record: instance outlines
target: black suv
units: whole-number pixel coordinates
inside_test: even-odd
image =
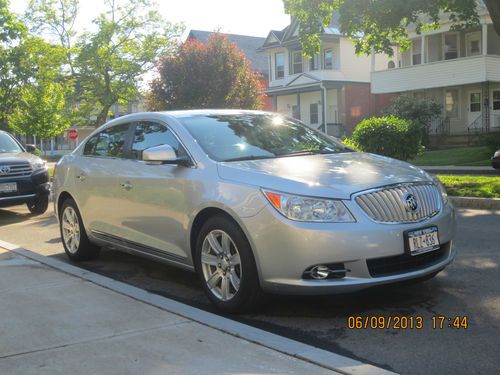
[[[26,203],[31,213],[36,214],[43,214],[48,208],[50,188],[48,170],[44,161],[30,152],[34,152],[36,148],[32,145],[27,145],[26,149],[12,136],[8,133],[0,131],[0,207],[12,206]]]

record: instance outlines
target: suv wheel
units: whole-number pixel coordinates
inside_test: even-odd
[[[233,221],[221,216],[217,216],[209,219],[203,226],[198,235],[195,252],[195,266],[206,293],[212,303],[222,310],[228,312],[240,312],[247,311],[257,306],[261,296],[261,292],[255,262],[251,248],[243,232]]]
[[[99,255],[100,249],[99,247],[91,243],[87,236],[81,217],[75,202],[73,199],[66,199],[61,207],[59,223],[62,241],[66,253],[70,259],[78,261],[85,260],[89,260],[95,258]]]
[[[32,214],[39,215],[44,213],[47,211],[49,203],[49,196],[47,195],[42,195],[35,200],[27,203],[27,207]]]

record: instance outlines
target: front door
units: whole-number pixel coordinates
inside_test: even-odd
[[[491,102],[491,118],[490,127],[495,129],[496,130],[500,129],[500,88],[498,89],[493,89],[492,91]]]
[[[473,91],[469,92],[468,103],[468,124],[467,126],[471,129],[480,129],[482,125],[482,101],[481,99],[482,95],[480,90],[476,90],[478,91]]]
[[[115,208],[120,219],[121,237],[131,242],[138,244],[147,251],[154,254],[160,251],[162,256],[166,256],[178,261],[183,262],[188,255],[184,252],[186,237],[189,207],[191,202],[189,192],[193,190],[192,174],[197,172],[196,169],[174,165],[145,163],[142,159],[143,151],[148,148],[165,144],[171,145],[179,157],[187,154],[177,138],[165,124],[151,121],[143,121],[135,124],[135,128],[132,134],[131,152],[126,168],[122,168],[117,174],[120,187],[119,202]]]

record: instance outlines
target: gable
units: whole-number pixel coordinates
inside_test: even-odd
[[[312,84],[320,82],[320,80],[309,74],[305,73],[303,73],[288,83],[287,86],[294,85],[303,85]]]

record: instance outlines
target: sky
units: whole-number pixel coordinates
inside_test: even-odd
[[[167,20],[174,23],[184,22],[186,28],[185,37],[190,29],[212,31],[218,29],[222,32],[229,33],[265,37],[271,29],[282,29],[289,24],[290,17],[284,13],[283,0],[156,0],[160,14]],[[105,9],[104,0],[80,0],[80,8],[77,23],[77,30],[90,29],[92,20]],[[11,0],[10,10],[21,14],[27,9],[28,0]]]

